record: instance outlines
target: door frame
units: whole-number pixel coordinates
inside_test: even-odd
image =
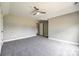
[[[1,50],[3,43],[3,17],[1,9],[0,10],[0,18],[1,24],[0,25],[1,27],[0,32],[1,36],[0,41],[0,53],[1,55]]]

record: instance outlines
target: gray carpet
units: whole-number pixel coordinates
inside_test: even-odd
[[[38,36],[29,38],[26,39],[18,40],[10,42],[8,42],[4,43],[2,49],[1,56],[75,56],[79,55],[78,52],[79,54],[79,50],[78,46],[76,46],[72,45],[59,42],[51,40],[49,40],[46,38],[41,36]]]

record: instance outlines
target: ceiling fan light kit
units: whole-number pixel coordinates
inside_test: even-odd
[[[37,12],[36,15],[39,15],[41,13]]]

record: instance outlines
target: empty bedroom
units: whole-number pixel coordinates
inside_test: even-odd
[[[79,2],[0,2],[0,56],[79,56]]]

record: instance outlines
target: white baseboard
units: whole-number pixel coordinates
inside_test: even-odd
[[[79,43],[67,41],[54,38],[48,38],[48,39],[57,41],[70,44],[79,45]],[[3,40],[3,44],[5,42],[15,41],[13,40],[18,40],[31,37],[36,36],[37,35],[32,35],[34,36],[25,37],[13,39],[5,40]]]
[[[12,41],[19,40],[32,37],[37,35],[32,35],[34,36],[23,37],[12,39],[7,40],[3,40],[3,43]]]
[[[48,38],[48,39],[57,41],[70,44],[77,45],[79,45],[79,43],[73,42],[68,41],[59,39],[53,38]]]

